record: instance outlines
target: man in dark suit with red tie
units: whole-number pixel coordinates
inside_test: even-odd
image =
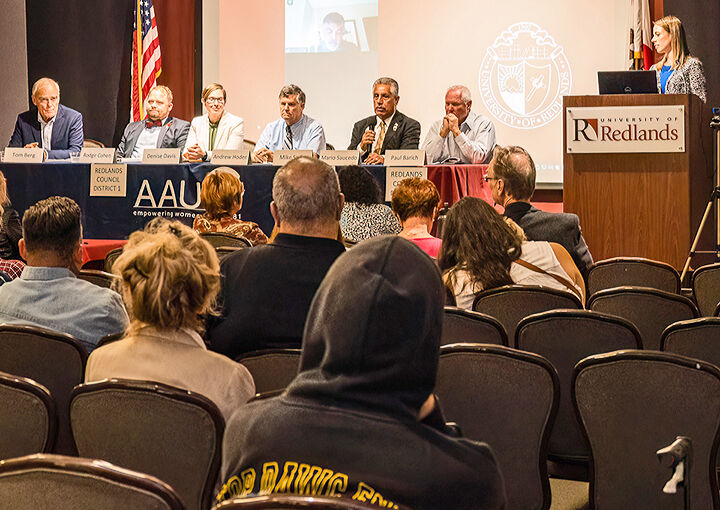
[[[41,78],[34,83],[32,90],[32,101],[35,107],[23,113],[18,116],[12,137],[8,145],[9,147],[44,148],[47,159],[66,159],[70,158],[70,152],[81,151],[84,139],[82,115],[77,111],[60,104],[60,89],[58,83],[49,78]]]
[[[142,159],[144,149],[159,148],[184,148],[190,126],[190,122],[168,116],[173,106],[173,96],[171,90],[165,86],[155,86],[150,91],[145,102],[147,115],[145,119],[128,124],[125,129],[121,140],[117,148],[117,153],[120,158]]]
[[[359,149],[362,154],[361,158],[364,164],[384,164],[384,155],[386,150],[409,149],[418,149],[421,129],[419,122],[400,113],[396,108],[399,101],[399,86],[395,79],[384,77],[376,80],[373,85],[373,102],[375,115],[356,122],[353,128],[351,140],[348,149]]]

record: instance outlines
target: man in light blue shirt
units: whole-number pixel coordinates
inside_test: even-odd
[[[327,147],[323,128],[319,122],[303,114],[305,103],[305,93],[296,85],[291,84],[283,87],[280,92],[279,97],[281,118],[268,124],[263,131],[252,154],[252,162],[261,163],[272,162],[274,150],[311,150],[316,154]]]
[[[421,147],[426,153],[428,163],[446,163],[477,164],[488,163],[492,158],[495,141],[495,129],[491,120],[484,116],[471,111],[472,102],[469,88],[462,85],[454,85],[447,90],[445,98],[445,116],[432,124]]]
[[[19,278],[0,286],[0,323],[35,325],[74,336],[90,352],[104,336],[123,332],[128,324],[128,317],[120,296],[116,292],[76,278],[82,263],[81,232],[81,214],[79,206],[72,200],[66,197],[50,197],[30,207],[25,213],[23,219],[23,237],[19,242],[20,255],[28,262]]]

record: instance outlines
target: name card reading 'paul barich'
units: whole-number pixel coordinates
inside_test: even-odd
[[[115,148],[83,148],[80,155],[78,162],[81,163],[114,163],[115,152]]]
[[[425,164],[425,150],[387,150],[384,157],[386,166],[419,166]]]
[[[16,163],[39,163],[43,162],[44,152],[42,148],[25,148],[7,147],[4,152],[3,157],[3,162]]]
[[[360,151],[356,150],[322,150],[319,154],[320,159],[332,166],[342,166],[355,165],[359,163]]]
[[[403,179],[415,177],[426,179],[428,174],[427,167],[386,167],[386,184],[385,201],[390,202],[392,197],[392,193],[397,186]]]
[[[180,162],[180,158],[181,148],[156,148],[154,149],[144,149],[143,154],[142,163],[163,164],[176,164]]]
[[[90,170],[90,196],[105,197],[126,197],[127,179],[127,164],[108,164],[92,163]]]
[[[295,158],[303,156],[306,157],[313,157],[313,150],[279,150],[274,152],[273,159],[273,163],[276,165],[282,165]]]
[[[210,162],[216,165],[234,165],[243,166],[248,165],[249,157],[249,151],[245,150],[218,150],[213,150]]]

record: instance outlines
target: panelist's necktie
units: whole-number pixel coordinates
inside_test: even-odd
[[[291,127],[288,125],[286,125],[285,136],[283,144],[283,148],[287,150],[292,150],[293,146],[292,137]]]
[[[382,146],[384,141],[386,130],[386,126],[385,122],[381,120],[380,127],[380,131],[374,151],[375,153],[380,154],[382,149]]]

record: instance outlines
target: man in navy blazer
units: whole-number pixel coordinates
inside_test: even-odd
[[[32,88],[32,101],[35,107],[18,115],[14,131],[8,146],[12,147],[43,148],[48,159],[68,159],[71,152],[78,152],[82,149],[84,138],[82,115],[78,112],[60,104],[60,89],[58,83],[49,78],[41,78],[35,82]]]
[[[563,246],[569,253],[578,269],[585,276],[593,260],[588,247],[582,235],[578,216],[570,213],[551,213],[539,210],[529,203],[535,190],[536,172],[535,164],[527,151],[521,147],[515,146],[502,147],[497,145],[485,179],[490,185],[493,200],[504,207],[504,215],[517,223],[523,230],[528,240],[554,242]]]
[[[168,116],[173,106],[173,96],[171,90],[165,86],[159,85],[152,88],[148,94],[145,104],[147,115],[145,119],[130,123],[126,127],[117,149],[118,156],[122,158],[142,159],[144,149],[159,148],[184,148],[190,127],[190,122]]]
[[[387,77],[383,77],[376,80],[373,85],[373,103],[375,115],[356,122],[354,125],[348,150],[359,149],[362,154],[361,158],[364,164],[384,164],[384,155],[386,150],[409,149],[418,149],[421,129],[419,122],[400,113],[396,108],[399,101],[399,87],[396,80]]]

